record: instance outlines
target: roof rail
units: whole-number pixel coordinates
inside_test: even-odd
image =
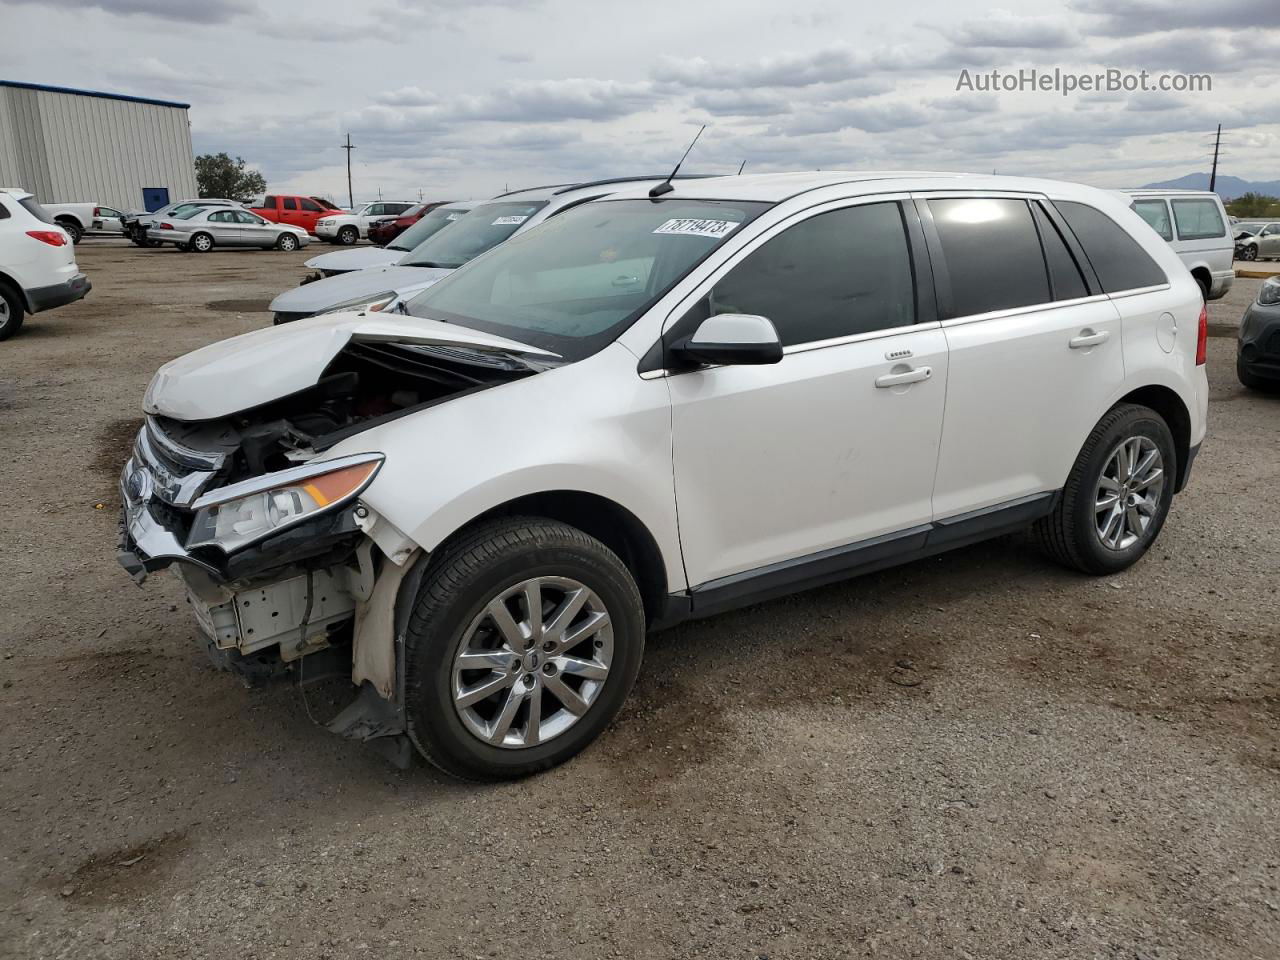
[[[576,189],[588,188],[598,186],[649,180],[667,180],[667,175],[663,174],[654,175],[634,176],[609,178],[566,185],[555,191],[557,195]],[[673,179],[691,179],[712,178],[723,175],[717,174],[678,174]]]

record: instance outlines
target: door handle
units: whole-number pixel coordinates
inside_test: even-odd
[[[914,383],[929,379],[932,374],[931,367],[924,366],[897,373],[885,374],[875,379],[876,388],[890,388],[895,386]]]
[[[1100,344],[1108,340],[1110,336],[1110,331],[1105,331],[1093,332],[1087,328],[1068,342],[1071,349],[1078,349],[1092,346]]]

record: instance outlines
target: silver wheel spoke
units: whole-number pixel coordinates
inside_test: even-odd
[[[588,591],[584,587],[568,595],[555,614],[551,622],[546,626],[545,633],[547,639],[559,642],[568,627],[581,611],[588,599]]]
[[[1146,477],[1159,457],[1158,449],[1153,447],[1141,460],[1134,471],[1134,479]]]
[[[591,660],[567,656],[559,656],[552,661],[562,674],[580,677],[591,680],[604,680],[608,673],[608,667]]]
[[[1099,482],[1100,489],[1109,493],[1113,493],[1118,494],[1121,488],[1120,482],[1108,476],[1104,473]]]
[[[537,683],[528,696],[529,709],[524,738],[524,746],[534,746],[541,742],[541,717],[542,685]]]
[[[1144,523],[1135,505],[1129,505],[1125,510],[1127,528],[1129,532],[1135,535],[1141,535],[1144,527]]]
[[[564,707],[576,716],[580,716],[585,713],[589,706],[588,702],[578,693],[568,686],[559,675],[544,677],[544,683],[548,691],[552,693],[561,703]]]
[[[541,582],[537,579],[526,582],[524,589],[527,621],[530,627],[530,638],[536,642],[541,640],[543,632]]]
[[[1118,536],[1122,527],[1124,514],[1123,509],[1118,503],[1111,511],[1105,523],[1102,535],[1103,540],[1114,546],[1118,540]]]
[[[1142,476],[1142,479],[1135,483],[1132,488],[1135,492],[1147,489],[1155,482],[1162,479],[1163,475],[1163,470],[1158,468],[1148,474]]]
[[[498,743],[502,741],[509,730],[521,703],[524,699],[524,692],[521,686],[513,686],[509,693],[501,711],[494,720],[489,732],[489,738],[491,742]]]
[[[564,636],[560,644],[561,649],[571,649],[587,638],[599,632],[606,627],[610,626],[610,619],[608,613],[601,611],[590,616]]]
[[[515,677],[511,675],[500,675],[496,674],[470,687],[464,688],[455,695],[455,703],[461,707],[469,707],[484,699],[495,692],[513,684]]]
[[[1096,501],[1095,512],[1098,513],[1113,508],[1119,501],[1119,494],[1110,494]]]
[[[507,646],[518,653],[523,651],[526,637],[524,633],[511,615],[503,599],[498,598],[490,602],[486,609],[490,617],[499,630]]]
[[[467,651],[459,655],[456,664],[458,670],[488,670],[504,672],[510,672],[512,665],[516,660],[517,655],[511,652],[499,649],[488,651]]]

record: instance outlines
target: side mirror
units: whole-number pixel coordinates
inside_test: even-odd
[[[779,363],[783,356],[783,349],[775,327],[769,319],[758,315],[736,314],[720,314],[707,317],[691,336],[671,346],[672,353],[693,363],[727,365],[754,365]]]

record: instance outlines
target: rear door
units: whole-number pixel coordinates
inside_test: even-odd
[[[829,560],[814,555],[833,550],[842,565],[883,536],[905,549],[922,542],[928,525],[947,379],[946,340],[932,312],[932,299],[914,281],[926,273],[922,242],[908,242],[920,229],[913,209],[892,196],[869,202],[844,201],[801,213],[772,228],[717,271],[682,308],[667,336],[679,338],[712,313],[750,313],[770,318],[784,345],[784,359],[773,365],[711,367],[669,374],[676,493],[682,548],[689,582],[709,597],[737,587],[739,573],[757,584],[776,576],[790,578]],[[632,284],[642,271],[624,262],[596,278],[609,287]]]
[[[1119,314],[1112,303],[1085,279],[1090,273],[1074,240],[1049,206],[1038,198],[1018,195],[920,194],[916,199],[928,236],[949,360],[946,409],[932,506],[939,521],[988,507],[1016,507],[1018,501],[1061,488],[1080,448],[1124,374]]]
[[[280,197],[281,205],[281,213],[279,222],[297,226],[301,220],[298,203],[298,198],[293,196]]]

